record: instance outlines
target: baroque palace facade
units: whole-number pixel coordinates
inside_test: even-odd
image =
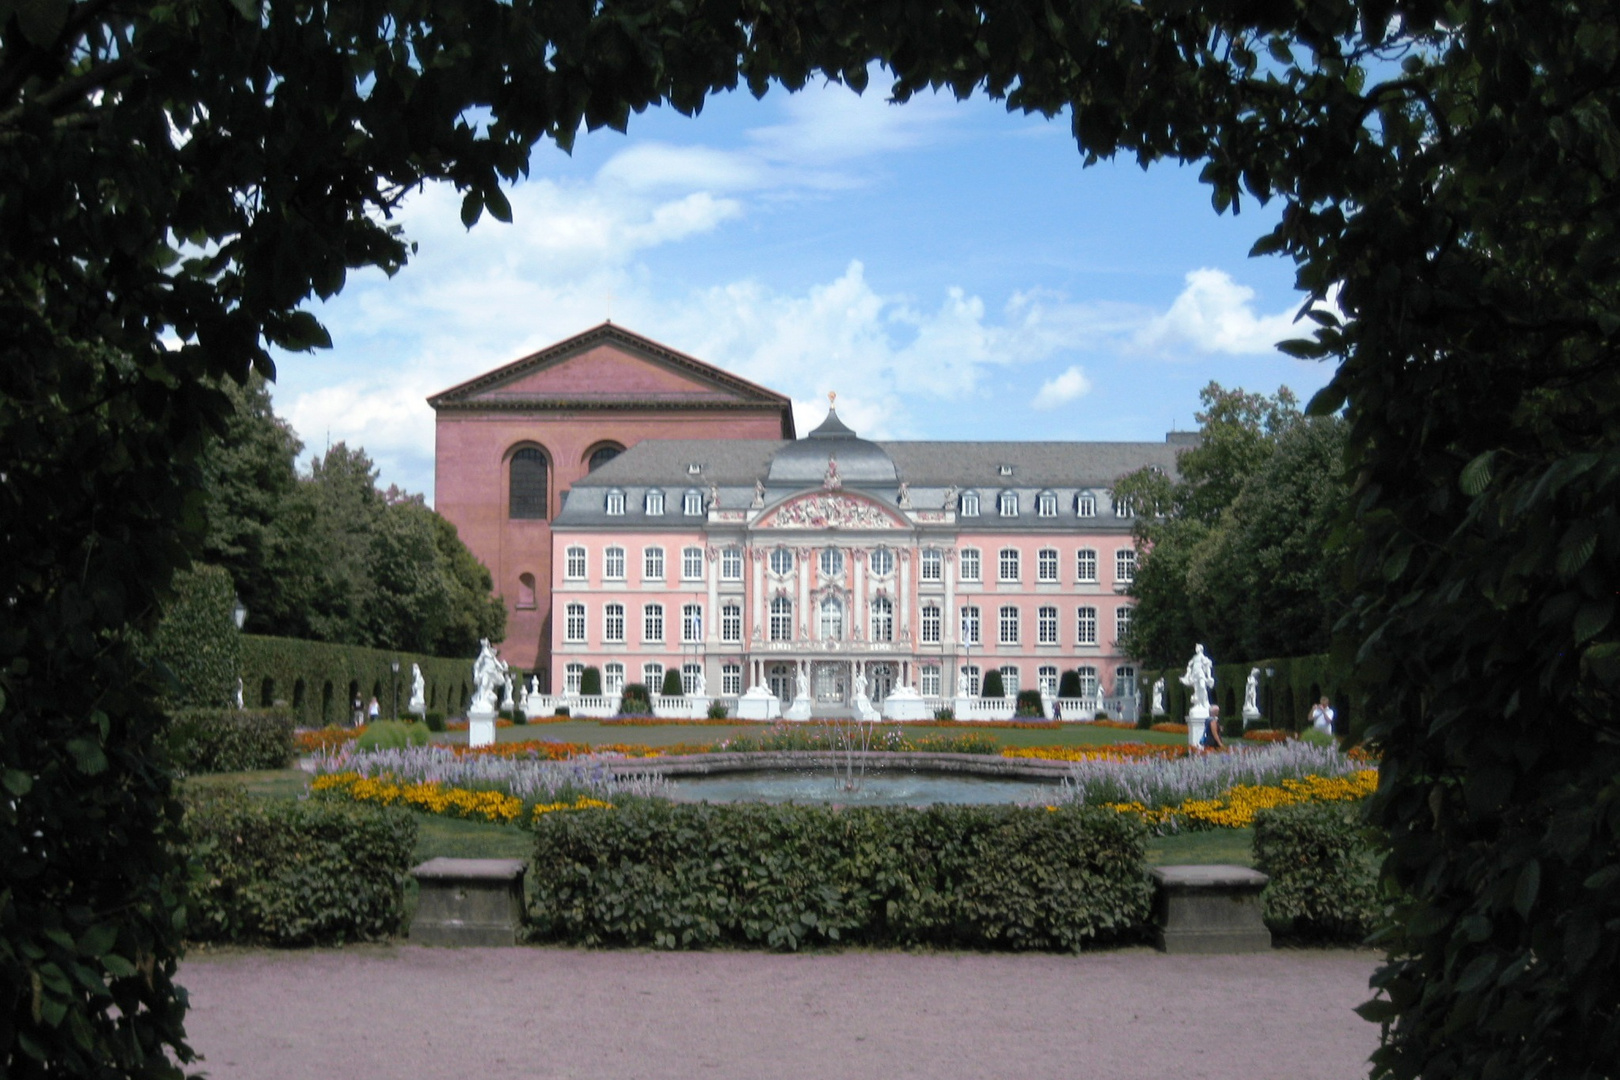
[[[1125,594],[1136,567],[1130,508],[1111,497],[1115,479],[1147,465],[1173,474],[1186,434],[1153,443],[868,441],[841,423],[834,408],[809,436],[795,440],[786,399],[608,324],[431,399],[439,413],[437,505],[491,570],[514,618],[504,651],[510,661],[542,673],[541,691],[576,693],[585,667],[599,668],[608,696],[636,681],[657,692],[666,671],[679,670],[686,693],[730,700],[762,687],[786,704],[806,689],[819,716],[848,711],[862,687],[875,706],[903,686],[932,706],[978,695],[986,673],[998,669],[1009,694],[1034,687],[1054,695],[1061,671],[1078,669],[1085,699],[1135,693],[1134,673],[1118,644],[1130,622],[1132,602]],[[555,374],[599,395],[592,410],[564,401]],[[536,458],[550,467],[543,497],[532,492]],[[648,401],[642,384],[658,384],[663,396]]]

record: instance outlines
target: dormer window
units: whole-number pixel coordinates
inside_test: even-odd
[[[1115,517],[1128,517],[1134,515],[1134,499],[1128,496],[1116,496],[1112,499],[1113,512]]]
[[[688,464],[687,471],[689,475],[698,475],[701,471],[701,464],[693,462]]]
[[[1090,493],[1082,493],[1077,497],[1076,504],[1077,517],[1084,518],[1092,518],[1096,516],[1096,500],[1094,495]]]
[[[606,494],[605,507],[606,514],[610,516],[621,516],[625,515],[626,500],[625,493],[621,490],[611,490]]]
[[[998,514],[1003,517],[1017,517],[1019,512],[1018,497],[1016,492],[1004,491],[998,495]]]
[[[687,516],[699,516],[703,514],[703,497],[700,491],[690,490],[683,495],[683,513]]]
[[[965,517],[978,517],[980,512],[979,495],[975,492],[963,492],[959,500],[959,515]]]
[[[649,516],[662,516],[664,512],[664,492],[659,489],[653,489],[646,492],[645,503],[645,514]]]
[[[1055,518],[1057,514],[1057,496],[1051,492],[1042,492],[1038,497],[1038,516],[1042,518]]]
[[[1003,464],[999,466],[999,475],[1004,476],[1012,476],[1014,471],[1013,466],[1009,464]]]

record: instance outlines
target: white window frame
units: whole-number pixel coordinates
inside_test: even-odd
[[[925,644],[940,644],[942,633],[942,608],[936,603],[924,603],[920,610],[919,641]]]
[[[959,552],[960,580],[964,582],[980,583],[982,576],[982,563],[981,552],[975,548],[964,548]]]
[[[980,497],[978,493],[970,491],[961,493],[959,501],[958,515],[962,517],[976,517],[980,515]]]
[[[1080,666],[1077,671],[1080,687],[1080,697],[1085,698],[1096,698],[1099,688],[1099,676],[1096,668],[1089,666]]]
[[[700,643],[703,639],[703,609],[701,604],[695,603],[689,603],[682,606],[682,622],[681,637],[683,643]]]
[[[1117,518],[1129,517],[1134,516],[1134,499],[1128,496],[1121,497],[1114,494],[1111,498],[1113,514]]]
[[[698,677],[702,670],[702,665],[698,663],[684,663],[681,670],[682,690],[684,695],[694,695],[697,691],[697,685]]]
[[[610,546],[604,550],[603,569],[603,579],[621,581],[625,579],[626,557],[626,552],[624,548],[619,546]]]
[[[1134,616],[1134,607],[1130,605],[1122,605],[1115,610],[1115,643],[1117,644],[1125,640],[1129,632]]]
[[[999,516],[1006,518],[1014,518],[1019,516],[1019,498],[1017,493],[1013,491],[1003,491],[998,494],[997,504]]]
[[[881,547],[871,550],[869,557],[869,562],[873,576],[878,577],[886,577],[893,573],[895,563],[894,554],[890,549]]]
[[[565,553],[565,580],[576,581],[586,580],[587,575],[587,554],[585,546],[573,545],[566,548]]]
[[[1050,492],[1043,492],[1037,498],[1037,513],[1040,518],[1057,518],[1057,494]]]
[[[586,642],[586,622],[585,607],[583,603],[574,602],[566,604],[565,611],[565,643],[582,644]]]
[[[610,490],[605,496],[605,513],[609,516],[624,516],[626,509],[626,496],[622,490]]]
[[[741,548],[733,546],[722,549],[721,554],[721,580],[728,581],[741,581],[743,577],[743,552]]]
[[[920,553],[919,568],[919,580],[923,582],[938,582],[943,580],[943,554],[941,550],[936,548],[927,548]]]
[[[768,618],[769,640],[775,642],[794,640],[793,617],[793,600],[784,595],[773,598],[770,604]]]
[[[778,577],[785,577],[792,574],[795,564],[795,556],[791,549],[784,546],[778,546],[770,551],[769,562],[770,573]]]
[[[978,697],[981,690],[981,672],[978,665],[961,665],[960,672],[966,673],[967,679],[967,697]]]
[[[1136,669],[1130,665],[1116,666],[1114,674],[1113,692],[1115,696],[1137,696],[1136,677]]]
[[[617,603],[609,603],[604,606],[603,615],[603,643],[623,643],[625,639],[625,609],[623,604]]]
[[[1002,548],[998,554],[998,581],[1005,583],[1015,583],[1019,581],[1021,572],[1021,554],[1018,548]]]
[[[1096,514],[1096,497],[1090,493],[1080,493],[1076,499],[1076,516],[1080,518],[1094,518]]]
[[[841,641],[846,638],[848,614],[842,600],[835,596],[825,596],[817,606],[818,620],[817,624],[819,641]]]
[[[580,691],[585,664],[577,662],[570,662],[565,665],[565,675],[564,684],[565,694],[577,696]]]
[[[609,662],[603,666],[603,689],[605,695],[621,695],[625,684],[625,666],[619,662]]]
[[[742,692],[742,667],[740,663],[732,662],[725,662],[721,668],[721,692],[723,696],[739,696]]]
[[[871,602],[871,610],[869,640],[876,642],[892,642],[894,638],[894,605],[892,600],[886,596],[880,595],[874,597]]]
[[[1097,553],[1094,549],[1084,548],[1076,551],[1076,582],[1081,583],[1097,583]]]
[[[735,603],[727,603],[722,606],[721,613],[721,641],[729,643],[737,643],[742,641],[742,606]]]
[[[1038,668],[1037,683],[1037,688],[1045,696],[1056,697],[1060,676],[1058,667],[1050,665],[1044,665]]]
[[[1082,606],[1077,609],[1076,618],[1076,644],[1080,646],[1097,646],[1097,608],[1088,606]]]
[[[651,546],[643,549],[643,564],[642,581],[664,581],[665,568],[664,549],[660,546]]]
[[[997,669],[1002,678],[1004,695],[1008,698],[1016,698],[1020,685],[1019,667],[1012,665],[1005,665]]]
[[[1020,613],[1018,607],[1014,605],[1003,605],[998,611],[998,643],[1002,645],[1015,645],[1019,643],[1020,637]]]
[[[642,642],[655,644],[664,642],[664,609],[662,604],[656,603],[644,604]]]
[[[922,697],[938,697],[940,693],[940,682],[941,670],[938,664],[922,664],[919,670],[919,691]]]
[[[683,581],[701,581],[704,577],[704,548],[695,546],[687,546],[682,549],[682,571],[681,575]]]
[[[683,515],[688,516],[702,516],[704,512],[702,493],[696,490],[688,490],[683,497]]]
[[[1137,554],[1134,548],[1121,548],[1116,551],[1115,582],[1127,584],[1134,582],[1134,575],[1137,564]]]
[[[1056,606],[1043,606],[1038,609],[1038,644],[1045,645],[1059,645],[1059,614]]]
[[[660,695],[664,671],[664,666],[661,662],[650,661],[643,663],[642,672],[643,683],[647,688],[649,695]]]
[[[829,547],[821,550],[818,559],[818,570],[821,578],[842,579],[846,564],[844,553],[841,549],[834,547]]]
[[[647,516],[662,516],[664,512],[665,499],[664,492],[660,489],[651,489],[646,492],[644,503],[644,511]]]
[[[971,645],[981,645],[981,615],[979,607],[975,605],[965,605],[960,608],[961,639],[964,644]]]
[[[1037,554],[1037,582],[1042,583],[1057,583],[1059,579],[1059,551],[1054,548],[1041,548]]]

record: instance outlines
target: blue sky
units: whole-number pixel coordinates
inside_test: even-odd
[[[1291,323],[1301,302],[1288,261],[1246,256],[1277,211],[1247,203],[1241,216],[1216,216],[1194,169],[1120,161],[1084,169],[1065,121],[1009,115],[993,101],[925,97],[893,106],[880,72],[862,97],[840,86],[715,99],[696,120],[658,109],[632,119],[628,135],[605,131],[581,135],[571,157],[549,147],[536,151],[529,179],[510,192],[515,222],[460,226],[456,193],[431,187],[410,201],[399,221],[421,250],[400,275],[354,274],[341,296],[316,310],[334,338],[333,350],[280,357],[275,402],[313,452],[341,439],[367,448],[387,482],[432,496],[433,418],[425,397],[606,319],[793,396],[801,432],[821,420],[827,390],[837,390],[841,417],[869,438],[1159,440],[1171,427],[1192,428],[1200,389],[1211,380],[1269,393],[1286,384],[1306,399],[1331,376],[1330,368],[1280,355],[1273,343],[1305,332]]]

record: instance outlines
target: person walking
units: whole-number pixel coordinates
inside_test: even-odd
[[[364,709],[363,702],[357,690],[353,697],[351,707],[351,727],[360,727],[364,722]]]
[[[374,695],[370,700],[368,707],[368,715],[370,723],[374,723],[378,720],[380,713],[380,706],[377,698]]]

